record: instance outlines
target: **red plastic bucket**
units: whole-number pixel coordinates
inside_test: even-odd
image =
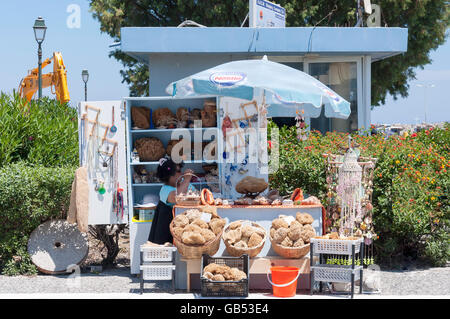
[[[296,267],[275,266],[270,268],[272,275],[272,282],[269,277],[269,272],[267,275],[267,280],[271,283],[273,290],[273,295],[277,297],[290,297],[295,296],[297,288],[297,280],[300,274],[300,269]]]

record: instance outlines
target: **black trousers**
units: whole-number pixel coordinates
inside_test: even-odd
[[[172,207],[160,201],[157,205],[153,219],[151,228],[148,240],[156,244],[163,244],[167,242],[172,243],[173,239],[172,235],[171,235],[169,226],[173,218]]]

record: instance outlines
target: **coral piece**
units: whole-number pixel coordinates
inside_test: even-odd
[[[321,204],[320,200],[316,197],[315,196],[311,196],[301,201],[301,205],[321,205]]]
[[[183,214],[179,214],[181,215],[177,215],[174,219],[173,222],[174,227],[184,227],[189,224],[189,220],[187,216]]]
[[[158,138],[152,137],[144,137],[136,140],[134,146],[138,153],[140,161],[157,161],[165,155],[166,151],[162,142]]]
[[[306,213],[302,213],[298,212],[296,215],[296,217],[297,221],[304,225],[307,224],[312,224],[314,221],[314,219],[310,214]]]
[[[274,206],[278,206],[282,205],[282,200],[280,199],[276,199],[272,201],[271,205]]]
[[[257,196],[252,202],[253,205],[269,205],[271,203],[269,199],[263,196]]]
[[[235,188],[238,193],[245,194],[258,193],[262,192],[268,187],[268,183],[262,178],[256,178],[251,176],[247,176],[237,183]]]
[[[248,246],[249,248],[256,247],[263,241],[263,239],[259,234],[255,233],[253,233],[250,237],[248,242]]]

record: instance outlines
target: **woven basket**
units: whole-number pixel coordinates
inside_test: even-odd
[[[238,248],[231,245],[225,240],[223,240],[225,244],[226,248],[227,251],[229,255],[235,257],[239,257],[243,255],[243,254],[247,254],[250,258],[255,257],[259,254],[264,246],[265,242],[267,238],[267,233],[265,230],[264,236],[262,241],[258,246],[250,248]],[[227,224],[223,230],[224,234],[228,228],[230,224]],[[255,223],[252,223],[252,225],[257,225],[261,228],[263,229],[261,226]],[[244,222],[244,219],[239,221]]]
[[[273,241],[271,236],[269,236],[272,245],[272,249],[280,256],[286,258],[296,258],[296,259],[304,257],[305,255],[309,253],[310,249],[310,244],[307,244],[300,247],[285,247],[278,244]]]
[[[176,236],[173,230],[173,220],[170,224],[170,231],[172,235],[174,241],[174,245],[177,247],[178,251],[184,258],[189,259],[200,259],[203,254],[207,254],[211,256],[215,255],[219,249],[220,243],[220,239],[222,235],[223,230],[219,233],[218,233],[214,239],[202,245],[190,245],[184,244],[180,238]]]

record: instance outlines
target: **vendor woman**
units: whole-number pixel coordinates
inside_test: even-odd
[[[164,184],[161,188],[159,195],[159,202],[156,208],[149,236],[148,240],[157,244],[163,244],[167,242],[172,243],[173,239],[170,231],[169,226],[173,218],[172,210],[175,203],[176,194],[185,193],[190,189],[195,190],[195,188],[189,183],[192,177],[193,171],[189,169],[185,169],[185,175],[182,180],[180,178],[183,174],[181,170],[183,166],[183,163],[176,164],[173,160],[167,157],[165,157],[160,159],[158,168],[157,169],[157,176]]]

